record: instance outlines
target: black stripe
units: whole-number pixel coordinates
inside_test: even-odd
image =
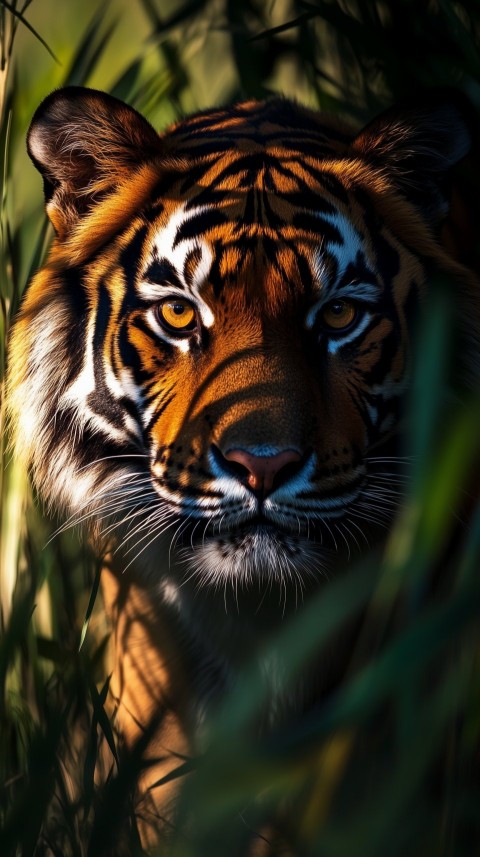
[[[172,247],[176,247],[182,240],[194,238],[221,224],[225,223],[228,219],[224,212],[215,208],[211,208],[185,220],[178,229]]]
[[[276,191],[275,195],[294,207],[303,209],[312,210],[333,215],[337,214],[337,209],[327,200],[313,191],[313,190],[306,185],[304,190],[294,191],[290,191],[286,193],[281,193],[281,191]]]
[[[223,201],[232,199],[232,190],[228,190],[217,188],[211,186],[198,188],[198,192],[194,185],[190,186],[190,175],[189,180],[184,182],[181,187],[181,194],[193,190],[195,191],[186,203],[185,210],[188,211],[192,208],[199,206],[206,205],[216,206],[221,205]]]
[[[319,216],[314,212],[303,211],[295,213],[292,219],[292,224],[297,228],[319,235],[329,243],[334,243],[342,246],[344,242],[341,233],[333,224]]]
[[[359,250],[356,255],[355,260],[348,263],[340,279],[336,285],[336,289],[355,283],[375,284],[378,287],[374,273],[367,266],[364,253]]]
[[[309,297],[313,294],[313,278],[310,265],[304,254],[297,251],[295,255],[302,285],[306,296]]]
[[[154,392],[149,395],[145,395],[144,400],[145,407],[148,408],[155,400],[159,399],[159,404],[174,390],[175,386],[173,383],[172,385],[162,390],[161,394],[159,394],[158,390]],[[158,384],[158,378],[154,378],[151,383],[145,386],[145,394],[154,384]]]
[[[223,498],[223,493],[222,492],[204,488],[195,489],[194,487],[186,487],[179,484],[181,483],[168,479],[157,478],[156,480],[160,486],[165,487],[170,491],[177,491],[181,492],[182,498],[191,498],[195,499],[200,498]],[[201,506],[202,509],[209,508]]]
[[[101,279],[98,290],[98,302],[92,346],[93,354],[95,389],[87,398],[87,403],[91,409],[111,423],[113,427],[123,429],[123,412],[116,399],[112,396],[105,379],[105,371],[103,349],[110,321],[112,305],[110,296],[104,281]]]
[[[165,350],[170,357],[174,352],[174,345],[167,340],[162,339],[160,340],[158,335],[150,328],[142,316],[136,315],[131,322],[131,326],[141,331],[157,348],[161,347],[163,353]],[[164,353],[163,355],[162,363],[164,358]]]
[[[63,380],[67,388],[74,380],[83,364],[85,349],[85,333],[87,329],[88,314],[89,310],[86,289],[82,280],[82,275],[79,269],[69,269],[63,273],[64,292],[70,309],[68,341],[68,363],[66,367],[66,374]]]
[[[144,275],[144,279],[155,284],[168,284],[183,289],[183,284],[178,275],[178,272],[167,258],[164,257],[160,258],[155,258],[148,267]]]
[[[319,493],[318,490],[309,490],[298,493],[297,497],[300,499],[310,499],[319,501],[339,498],[360,488],[365,479],[365,474],[362,474],[347,485],[339,486],[333,488],[327,493]],[[313,478],[326,477],[334,475],[342,469],[337,466],[330,469],[322,468],[315,472]],[[358,465],[354,462],[351,462],[351,469],[353,469]],[[325,511],[336,511],[334,509]]]
[[[83,426],[76,436],[76,443],[74,451],[74,464],[77,469],[90,465],[92,461],[109,456],[115,457],[122,453],[138,454],[138,443],[129,444],[122,440],[117,441],[92,429],[88,426]],[[77,418],[77,411],[75,406],[59,407],[56,402],[54,407],[49,415],[48,423],[49,427],[45,450],[45,457],[53,460],[60,449],[68,442],[70,450],[70,442],[72,426],[76,424]],[[105,463],[109,472],[113,466],[110,461]]]
[[[321,171],[319,178],[320,181],[327,190],[345,205],[348,206],[350,199],[348,193],[343,185],[335,175]]]
[[[134,306],[136,297],[136,282],[139,271],[139,260],[142,258],[144,246],[148,231],[147,226],[144,224],[138,228],[126,247],[122,249],[119,259],[119,263],[124,273],[124,277],[126,292],[122,305],[122,312],[126,305]]]
[[[168,396],[156,410],[151,419],[145,428],[145,433],[150,434],[158,421],[164,412],[176,397],[176,393],[172,393],[172,394]]]
[[[400,339],[400,332],[394,326],[390,333],[383,337],[379,342],[380,346],[378,359],[375,365],[371,368],[369,372],[363,374],[365,382],[368,386],[379,385],[383,383],[391,368],[393,359],[397,353]],[[373,323],[366,329],[371,329],[375,326]]]

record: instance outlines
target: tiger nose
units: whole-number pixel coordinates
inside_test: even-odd
[[[284,450],[273,455],[266,456],[253,454],[242,449],[232,449],[224,454],[224,459],[244,469],[237,474],[246,479],[248,486],[254,491],[266,495],[272,492],[274,485],[277,487],[291,477],[298,468],[298,464],[302,459],[301,455],[293,449]]]

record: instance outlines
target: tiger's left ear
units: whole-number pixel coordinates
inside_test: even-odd
[[[422,98],[394,106],[368,124],[353,141],[353,150],[373,165],[386,169],[401,193],[421,209],[424,216],[433,226],[437,224],[448,214],[450,187],[449,175],[452,168],[467,155],[472,146],[476,122],[473,109],[467,99],[458,91],[444,88],[427,91]]]
[[[112,96],[96,90],[73,86],[55,91],[44,100],[35,113],[28,133],[27,146],[30,157],[43,176],[46,210],[60,240],[64,239],[82,216],[103,196],[118,185],[126,177],[160,153],[160,137],[144,118],[132,108]]]

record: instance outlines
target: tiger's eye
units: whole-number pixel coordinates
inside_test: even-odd
[[[195,327],[196,315],[195,310],[189,302],[181,298],[171,298],[165,300],[160,304],[158,312],[160,322],[168,329],[180,332],[184,331],[191,330]]]
[[[328,303],[321,311],[321,317],[323,322],[326,327],[336,331],[339,331],[350,326],[357,314],[357,310],[355,306],[352,302],[345,300],[335,300]]]

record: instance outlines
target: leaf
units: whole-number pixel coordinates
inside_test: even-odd
[[[90,693],[95,717],[99,724],[105,737],[116,762],[118,766],[118,757],[112,728],[107,713],[105,712],[104,705],[108,691],[111,676],[108,676],[103,686],[100,695],[98,692],[94,683],[90,681]]]
[[[94,607],[100,581],[102,567],[100,563],[98,563],[92,588],[82,628],[78,651],[80,651],[83,645],[87,631],[89,623]]]
[[[69,68],[65,75],[63,82],[63,86],[78,85],[85,85],[93,72],[99,60],[104,53],[114,30],[114,25],[109,26],[102,35],[102,24],[108,3],[101,5],[87,27],[83,36],[74,54]]]
[[[0,0],[0,5],[4,6],[15,17],[30,31],[45,48],[56,63],[60,65],[60,61],[46,42],[27,20],[24,16],[21,11],[18,10],[6,0]]]
[[[462,592],[454,599],[439,607],[431,608],[417,621],[345,686],[327,703],[312,711],[291,734],[273,740],[273,745],[281,746],[282,753],[299,752],[321,736],[325,736],[333,728],[337,729],[363,718],[382,700],[397,689],[400,683],[416,675],[453,639],[458,638],[477,617],[480,605],[480,593],[477,585],[475,591]]]
[[[177,779],[185,776],[195,770],[197,766],[196,760],[189,759],[149,786],[149,790],[151,790],[162,786]]]

